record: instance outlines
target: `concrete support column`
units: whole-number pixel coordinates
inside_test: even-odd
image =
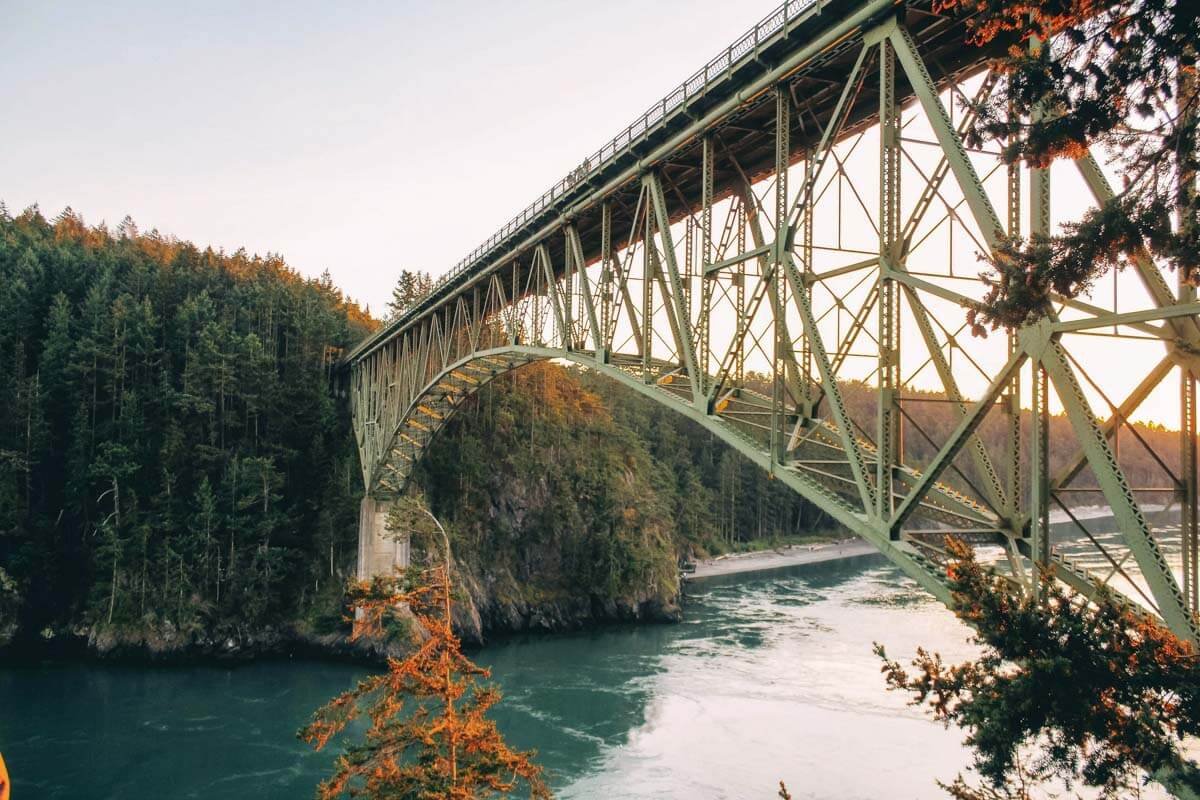
[[[398,567],[403,568],[409,565],[410,536],[407,531],[392,531],[387,529],[387,517],[392,508],[392,503],[367,496],[361,501],[360,508],[357,573],[359,580],[368,580],[377,575],[390,575]]]

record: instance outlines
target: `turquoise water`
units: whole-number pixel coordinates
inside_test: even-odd
[[[520,638],[486,648],[477,655],[506,693],[495,714],[512,745],[537,749],[558,796],[569,798],[772,798],[782,778],[798,798],[939,797],[932,780],[951,777],[968,761],[957,731],[946,731],[884,690],[870,643],[882,641],[898,656],[926,644],[953,658],[971,653],[964,627],[876,555],[773,572],[711,579],[691,586],[684,623],[670,626],[619,627],[565,636]],[[308,798],[332,761],[333,753],[313,753],[294,737],[313,709],[365,673],[361,667],[306,661],[278,661],[237,667],[141,668],[84,665],[0,670],[0,745],[14,780],[13,798]]]

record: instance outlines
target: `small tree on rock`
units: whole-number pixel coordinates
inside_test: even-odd
[[[350,585],[349,599],[358,614],[353,637],[379,636],[392,620],[406,620],[408,611],[418,624],[412,629],[413,651],[405,658],[389,658],[386,672],[367,678],[317,711],[311,723],[299,732],[302,739],[320,750],[353,720],[365,714],[370,724],[362,742],[350,744],[336,763],[333,776],[321,784],[318,794],[322,800],[344,797],[385,798],[389,800],[468,800],[507,795],[523,786],[532,799],[551,796],[530,753],[511,750],[486,712],[501,698],[498,689],[481,682],[491,674],[466,657],[452,629],[451,612],[452,595],[449,539],[440,525],[417,498],[405,498],[389,519],[389,529],[410,531],[421,543],[440,540],[442,555],[429,564]],[[440,548],[426,547],[429,554]]]

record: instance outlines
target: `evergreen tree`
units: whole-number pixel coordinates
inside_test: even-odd
[[[981,310],[968,312],[977,336],[1002,326],[1019,326],[1045,313],[1052,292],[1072,298],[1086,291],[1107,271],[1121,268],[1144,251],[1178,271],[1184,282],[1200,285],[1200,195],[1196,184],[1200,161],[1200,85],[1196,73],[1200,20],[1192,0],[1028,0],[943,0],[940,8],[966,18],[973,44],[1005,46],[1007,53],[996,65],[1008,78],[990,100],[980,105],[968,143],[976,147],[989,140],[1002,140],[1004,158],[1012,163],[1023,161],[1032,167],[1047,167],[1056,159],[1082,157],[1093,144],[1110,153],[1124,177],[1124,186],[1112,197],[1055,235],[1009,238],[990,260],[992,284]]]
[[[433,283],[430,275],[425,272],[405,270],[401,271],[387,307],[388,320],[397,318],[423,298],[432,288]]]
[[[122,628],[163,620],[214,627],[261,624],[301,615],[314,598],[300,589],[329,574],[328,543],[315,536],[320,512],[316,499],[327,496],[342,507],[325,518],[350,527],[337,541],[353,538],[358,485],[346,485],[344,465],[356,459],[346,410],[330,392],[327,354],[359,341],[374,324],[327,281],[304,281],[276,257],[226,256],[153,232],[143,235],[129,218],[112,234],[103,226],[90,228],[69,208],[49,223],[33,208],[15,217],[0,215],[0,436],[0,567],[20,597],[21,629],[30,635],[81,623]],[[340,545],[334,572],[347,571],[352,550]],[[0,630],[0,645],[12,635]]]
[[[925,705],[935,719],[964,728],[985,786],[972,788],[961,776],[946,789],[959,798],[1027,797],[1025,786],[1053,779],[1097,787],[1104,797],[1126,797],[1149,778],[1184,796],[1200,795],[1200,768],[1187,754],[1185,743],[1200,737],[1200,662],[1194,647],[1103,589],[1092,603],[1082,603],[1054,583],[1048,583],[1042,600],[1028,596],[978,563],[970,546],[947,536],[947,549],[954,559],[947,573],[958,617],[977,631],[974,641],[984,649],[980,659],[947,666],[937,654],[920,649],[912,663],[914,673],[887,657],[884,647],[875,644],[889,688],[909,693],[914,705]]]

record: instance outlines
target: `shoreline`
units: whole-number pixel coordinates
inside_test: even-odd
[[[151,645],[144,630],[129,631],[97,648],[92,636],[64,632],[50,641],[20,636],[0,647],[0,659],[5,667],[30,667],[48,663],[153,666],[198,666],[233,667],[268,661],[299,659],[361,664],[381,663],[387,654],[372,646],[352,645],[346,637],[335,634],[317,635],[294,624],[282,624],[250,635],[231,638],[228,631],[203,642],[173,641],[169,647],[157,648]],[[838,541],[808,545],[792,545],[781,549],[729,554],[697,562],[695,572],[681,572],[681,581],[686,582],[727,575],[768,571],[875,554],[879,551],[861,539],[849,538]],[[553,634],[628,622],[612,619],[550,631],[516,630],[490,633],[486,643],[533,632]],[[478,648],[480,643],[472,643],[472,649]]]
[[[683,581],[690,581],[725,575],[772,570],[807,564],[811,564],[875,554],[879,552],[875,547],[859,539],[848,539],[820,545],[794,545],[782,550],[771,550],[722,556],[697,562],[695,571],[682,573]]]

